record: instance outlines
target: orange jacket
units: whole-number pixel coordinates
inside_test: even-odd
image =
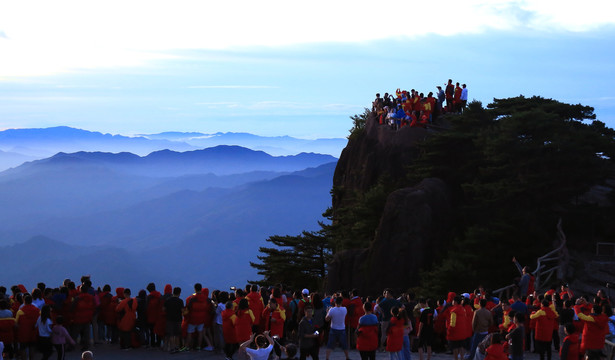
[[[283,338],[284,323],[286,319],[286,315],[285,311],[278,306],[272,313],[270,307],[266,307],[263,312],[262,315],[265,325],[265,330],[269,330],[272,336],[276,335]]]
[[[147,320],[148,324],[152,325],[156,323],[156,321],[160,315],[160,313],[162,310],[161,296],[162,296],[160,292],[154,290],[149,293],[147,297],[147,307],[146,312]]]
[[[252,327],[255,318],[251,310],[238,310],[235,315],[236,315],[233,320],[233,324],[235,328],[236,339],[238,343],[242,343],[250,339],[252,332]]]
[[[24,343],[36,342],[38,333],[36,329],[36,325],[38,318],[40,314],[40,310],[35,306],[31,304],[27,304],[22,306],[17,312],[16,318],[17,328],[17,342]]]
[[[73,298],[74,319],[73,320],[75,324],[87,324],[91,322],[96,309],[95,304],[94,296],[88,293],[80,293],[79,295]]]
[[[116,306],[116,312],[120,314],[121,318],[118,323],[118,329],[121,331],[133,331],[136,321],[137,300],[133,298],[123,300]]]
[[[504,346],[501,344],[491,344],[486,350],[486,355],[484,359],[487,360],[507,360],[508,358],[505,352],[504,351]]]
[[[4,318],[0,319],[0,341],[6,344],[12,344],[15,340],[15,319],[11,317],[9,318]]]
[[[261,320],[262,313],[264,309],[264,305],[261,294],[252,290],[246,297],[249,303],[249,307],[252,311],[255,317],[255,324],[260,324]]]
[[[234,320],[236,317],[235,313],[233,309],[224,309],[221,314],[223,325],[222,323],[223,329],[223,335],[225,343],[232,344],[237,343],[234,325]]]
[[[535,339],[539,341],[551,341],[553,333],[553,324],[555,320],[555,314],[551,308],[544,306],[539,310],[530,315],[530,319],[536,320]]]
[[[581,350],[584,352],[586,350],[598,350],[603,348],[605,343],[605,335],[609,333],[608,318],[605,314],[593,315],[586,315],[579,313],[576,315],[584,322],[584,326],[582,334]]]
[[[404,319],[399,319],[393,316],[390,321],[389,327],[387,331],[386,351],[391,352],[398,352],[402,350],[403,345]]]
[[[467,338],[467,318],[465,309],[460,305],[455,305],[450,308],[450,314],[447,320],[446,326],[447,328],[447,340],[454,341],[463,340]]]

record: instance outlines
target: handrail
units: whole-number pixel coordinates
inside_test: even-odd
[[[537,264],[535,272],[534,270],[535,278],[534,286],[537,291],[542,283],[548,283],[556,271],[559,279],[563,279],[566,265],[566,261],[568,254],[566,247],[566,237],[562,227],[562,219],[560,218],[556,226],[558,235],[560,242],[559,246],[555,249],[542,256],[537,259]],[[503,293],[509,291],[518,285],[512,284],[493,291],[493,294],[500,298],[501,298]],[[559,261],[557,265],[549,268],[545,263],[556,260]]]
[[[562,226],[562,219],[560,218],[558,222],[556,227],[558,231],[558,237],[560,240],[560,245],[555,249],[537,259],[537,269],[535,272],[535,288],[539,289],[543,282],[547,283],[550,279],[553,273],[553,269],[557,269],[560,273],[560,278],[563,277],[563,269],[560,268],[564,266],[562,262],[563,253],[566,243],[566,237],[563,231]],[[558,265],[552,268],[543,272],[541,271],[543,267],[543,263],[554,260],[558,260]],[[541,279],[541,275],[547,275],[545,274],[550,274],[544,281]],[[551,256],[557,254],[559,255],[552,258]]]

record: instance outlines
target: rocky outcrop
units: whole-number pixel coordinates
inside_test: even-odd
[[[404,179],[406,175],[406,168],[416,157],[418,152],[417,144],[428,135],[428,130],[421,128],[415,128],[405,127],[399,130],[394,130],[388,126],[379,125],[375,118],[370,117],[363,131],[350,139],[346,147],[342,152],[337,164],[334,175],[333,184],[336,191],[333,198],[333,209],[337,208],[343,205],[350,198],[346,197],[353,191],[365,192],[377,183],[379,179],[385,176],[394,181]]]
[[[360,250],[349,250],[336,254],[333,261],[329,266],[328,285],[329,290],[352,287],[358,289],[364,294],[376,294],[386,287],[404,290],[418,284],[419,272],[433,262],[437,250],[446,238],[450,237],[452,213],[451,197],[445,184],[439,179],[430,178],[413,187],[396,190],[388,196],[375,239],[368,249]]]
[[[450,237],[453,211],[451,195],[445,183],[436,178],[425,179],[414,187],[404,182],[407,177],[408,167],[415,160],[418,153],[418,143],[430,134],[428,129],[406,127],[396,131],[387,126],[379,125],[374,118],[369,118],[365,130],[350,139],[338,162],[334,176],[333,212],[343,206],[352,206],[353,194],[367,191],[385,177],[396,184],[402,184],[399,188],[388,195],[376,234],[369,248],[348,250],[337,252],[328,268],[327,290],[333,291],[342,288],[357,288],[364,294],[377,294],[385,287],[404,289],[418,284],[419,272],[433,262],[438,246]]]

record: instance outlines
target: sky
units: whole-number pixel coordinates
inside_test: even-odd
[[[303,138],[345,137],[352,126],[351,116],[370,106],[376,92],[394,92],[397,88],[418,90],[427,94],[450,78],[468,85],[469,97],[487,104],[495,98],[536,95],[594,107],[598,119],[615,128],[615,3],[605,0],[567,1],[538,0],[518,1],[501,0],[485,1],[478,0],[425,2],[409,1],[269,1],[20,1],[0,0],[0,129],[67,126],[113,134],[131,135],[175,131],[212,133],[219,132],[246,132],[266,136],[288,135]]]

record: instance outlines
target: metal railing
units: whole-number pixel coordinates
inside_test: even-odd
[[[535,272],[534,270],[535,281],[534,286],[537,291],[546,290],[541,288],[548,284],[555,274],[557,279],[564,279],[569,255],[566,246],[566,237],[561,225],[562,225],[562,221],[560,217],[556,226],[559,243],[558,247],[537,259],[537,264]],[[499,298],[509,298],[516,289],[518,285],[512,284],[493,291],[493,294]]]

